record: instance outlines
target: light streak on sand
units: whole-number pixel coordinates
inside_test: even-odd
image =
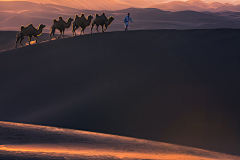
[[[109,159],[144,159],[163,160],[161,159],[169,160],[178,159],[187,160],[220,160],[240,160],[240,157],[195,148],[165,143],[127,137],[100,133],[61,128],[27,124],[0,121],[0,154],[6,156],[8,155],[17,157],[21,156],[42,158],[47,157],[68,157],[68,159],[80,159],[83,157],[88,157],[85,159],[106,159],[106,157]]]
[[[53,154],[56,156],[65,154],[69,156],[70,155],[75,156],[79,155],[86,156],[91,156],[98,157],[105,156],[114,157],[122,159],[124,158],[145,159],[167,159],[171,160],[176,159],[187,159],[196,160],[200,159],[205,160],[216,160],[214,159],[195,156],[184,154],[171,154],[157,153],[151,154],[147,153],[131,152],[124,152],[111,150],[93,149],[82,149],[72,148],[70,149],[59,146],[53,145],[48,145],[42,146],[41,144],[39,145],[35,144],[37,145],[2,145],[0,146],[0,150],[4,151],[17,152],[34,153],[36,154],[41,153],[48,153]]]

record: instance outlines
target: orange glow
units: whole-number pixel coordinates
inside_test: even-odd
[[[214,159],[195,156],[184,154],[175,154],[157,153],[151,154],[147,153],[131,152],[124,152],[111,150],[93,149],[86,149],[72,148],[70,149],[59,146],[49,145],[39,145],[35,144],[37,145],[2,145],[0,146],[0,150],[5,151],[18,152],[33,153],[38,154],[47,153],[51,153],[51,155],[55,155],[55,156],[59,155],[63,155],[65,154],[69,156],[77,157],[78,155],[85,156],[96,156],[100,157],[103,156],[116,157],[121,159],[126,158],[147,159],[173,159],[183,159],[200,160],[198,159],[205,160],[216,160]]]
[[[7,122],[0,121],[0,127],[7,129],[6,133],[1,136],[4,141],[0,147],[0,153],[2,150],[5,154],[18,157],[20,155],[43,157],[43,156],[52,157],[50,156],[61,157],[66,157],[75,159],[79,159],[82,157],[91,157],[103,159],[107,157],[111,159],[151,159],[155,160],[160,159],[171,160],[175,159],[194,160],[209,160],[222,159],[226,160],[235,159],[239,159],[239,157],[195,148],[165,143],[146,140],[106,134],[70,129],[52,127],[19,123]],[[18,138],[23,139],[28,138],[28,144],[22,144],[18,142]],[[51,141],[43,141],[42,144],[40,139],[44,137]],[[12,137],[14,141],[5,139],[4,136],[8,137]],[[80,137],[84,141],[74,141]],[[30,135],[31,132],[37,133],[37,135]],[[16,136],[15,132],[22,134]],[[7,132],[11,133],[9,136]]]

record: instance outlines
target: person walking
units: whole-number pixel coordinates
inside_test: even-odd
[[[124,19],[125,26],[125,30],[126,32],[129,27],[129,22],[130,20],[133,24],[131,17],[130,18],[130,13],[128,13],[128,14]]]

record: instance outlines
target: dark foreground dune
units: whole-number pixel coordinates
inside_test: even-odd
[[[164,30],[117,32],[80,36],[56,40],[2,52],[0,56],[0,120],[55,126],[121,135],[183,145],[221,152],[240,155],[240,114],[239,110],[240,102],[240,73],[240,30],[226,29],[217,29],[215,30]]]
[[[240,157],[214,152],[188,147],[164,143],[125,137],[111,135],[98,133],[66,129],[51,127],[31,125],[18,123],[0,122],[0,138],[1,142],[0,147],[0,159],[9,160],[15,159],[22,160],[42,159],[46,160],[51,159],[62,160],[69,159],[73,160],[76,159],[87,160],[100,159],[104,160],[109,159],[110,160],[117,159],[149,159],[168,160],[173,159],[178,160],[182,159],[201,160],[235,160],[240,159]]]

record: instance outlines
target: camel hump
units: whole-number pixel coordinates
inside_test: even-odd
[[[59,20],[63,20],[62,16],[59,16]]]
[[[57,22],[57,20],[55,19],[53,19],[53,23]]]
[[[76,13],[75,18],[79,18],[79,17]]]
[[[26,28],[33,27],[33,24],[29,24]]]
[[[24,29],[25,27],[22,25],[21,24],[20,30]]]
[[[83,13],[82,12],[81,17],[84,17],[86,15]]]
[[[96,17],[100,17],[99,14],[96,13]]]
[[[105,16],[105,12],[104,12],[101,14]]]

